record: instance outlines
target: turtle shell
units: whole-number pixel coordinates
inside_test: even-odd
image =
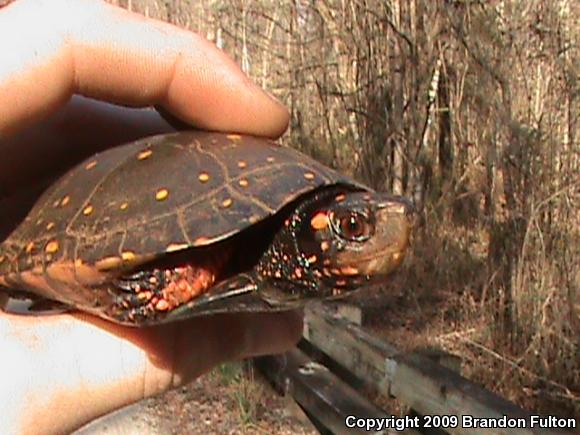
[[[324,186],[336,184],[363,186],[296,151],[263,138],[198,131],[190,131],[155,136],[104,151],[85,161],[67,173],[41,197],[24,221],[0,246],[0,284],[10,285],[15,278],[31,287],[42,288],[48,296],[62,291],[62,286],[51,285],[51,280],[73,284],[93,284],[107,280],[113,271],[137,266],[167,253],[210,244],[224,239],[272,215],[301,195]],[[42,282],[34,281],[42,276]]]

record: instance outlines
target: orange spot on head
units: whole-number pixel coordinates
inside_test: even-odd
[[[340,202],[344,201],[344,200],[346,196],[345,194],[340,194],[336,196],[335,199],[336,202]]]
[[[121,204],[119,208],[122,210],[126,210],[128,208],[128,204],[129,203],[125,202]]]
[[[198,179],[199,181],[203,183],[209,181],[210,177],[208,173],[204,172],[203,172],[199,174]]]
[[[302,270],[298,267],[296,267],[294,272],[295,272],[296,277],[299,279],[302,277]]]
[[[233,202],[234,201],[230,198],[226,198],[222,203],[222,206],[225,208],[227,208],[231,206]]]
[[[237,166],[241,169],[242,169],[247,167],[247,162],[246,162],[242,160],[240,160],[239,162],[238,160]]]
[[[317,257],[316,255],[312,255],[306,259],[309,261],[307,262],[312,263],[316,263],[317,261]]]
[[[93,207],[90,205],[89,205],[83,210],[83,214],[86,216],[90,215],[93,211]]]
[[[311,223],[311,227],[316,230],[322,230],[328,227],[329,223],[328,213],[324,211],[323,212],[319,212],[315,214],[312,218],[310,222]]]
[[[238,182],[241,187],[247,187],[249,183],[248,184],[248,180],[244,179],[240,179],[239,182]]]
[[[330,247],[330,245],[328,241],[322,241],[320,245],[321,251],[323,252],[327,251]]]
[[[268,158],[266,159],[268,163],[273,163],[275,160],[275,158],[271,156],[268,156],[270,157],[266,157]]]

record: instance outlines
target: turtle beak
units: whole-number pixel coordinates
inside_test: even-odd
[[[401,196],[389,196],[382,201],[377,204],[377,210],[383,210],[390,214],[404,216],[408,222],[411,227],[415,225],[414,224],[416,219],[416,208],[412,202],[406,198]]]
[[[357,259],[357,267],[359,271],[369,276],[380,277],[385,277],[400,266],[404,258],[410,242],[411,233],[416,219],[416,209],[410,201],[402,197],[389,195],[381,198],[375,205],[376,226],[374,238],[367,243],[365,255]],[[351,252],[349,262],[353,262],[353,256]]]

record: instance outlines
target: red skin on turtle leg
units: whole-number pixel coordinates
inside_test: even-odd
[[[178,267],[171,269],[166,269],[164,273],[169,284],[160,292],[162,298],[153,298],[151,302],[157,311],[168,311],[202,294],[210,288],[214,283],[216,279],[216,271],[206,268],[187,265],[186,266]]]

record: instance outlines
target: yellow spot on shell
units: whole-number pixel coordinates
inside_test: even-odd
[[[185,243],[171,243],[166,247],[165,252],[172,252],[179,251],[185,249],[187,249],[189,245]]]
[[[29,254],[34,250],[35,246],[34,242],[31,242],[26,246],[25,251],[25,252]]]
[[[358,268],[351,266],[345,266],[340,269],[342,275],[350,276],[357,275],[359,272]]]
[[[121,254],[121,258],[125,261],[131,261],[135,259],[135,253],[131,251],[123,251]]]
[[[111,257],[106,257],[100,260],[95,263],[96,268],[100,270],[107,270],[114,269],[120,266],[122,262],[122,258],[114,256],[109,256]]]
[[[85,165],[85,169],[88,170],[92,169],[93,168],[97,165],[97,161],[95,160],[93,160]]]
[[[233,141],[236,141],[241,140],[242,137],[240,135],[236,134],[230,134],[226,136],[228,137],[227,138]]]
[[[239,182],[238,182],[241,187],[247,187],[249,184],[247,179],[240,179]]]
[[[61,206],[66,206],[70,201],[70,196],[66,195],[68,196],[63,197],[60,203]]]
[[[237,164],[238,168],[242,169],[247,167],[247,162],[246,162],[242,160],[239,160]]]
[[[336,196],[335,199],[336,202],[340,202],[344,201],[345,197],[346,197],[345,194],[340,194]]]
[[[155,195],[156,200],[161,201],[166,199],[169,195],[169,191],[166,189],[161,189],[156,192],[156,197]]]
[[[312,264],[317,262],[317,256],[315,255],[313,255],[307,258],[308,262]]]
[[[48,243],[45,248],[45,252],[51,254],[56,253],[59,249],[59,243],[55,240],[53,240]]]
[[[307,173],[303,173],[305,174],[303,175],[305,179],[309,180],[313,180],[315,179],[315,175],[311,172],[305,172]]]
[[[5,256],[1,255],[3,256],[0,256],[0,264],[4,262],[5,260]]]
[[[257,215],[251,215],[248,219],[249,223],[253,224],[259,221],[260,219],[261,218]]]
[[[206,237],[199,237],[193,242],[193,246],[197,246],[206,245],[209,241],[210,240]]]
[[[272,163],[275,161],[275,158],[271,156],[270,156],[266,158],[267,162]]]
[[[48,230],[49,231],[55,227],[55,223],[53,222],[49,222],[46,226],[46,230]]]
[[[138,160],[144,160],[148,158],[152,155],[153,152],[150,150],[146,150],[141,152],[137,155]]]
[[[205,172],[199,173],[198,180],[203,183],[208,181],[210,178],[209,174]]]
[[[231,206],[233,202],[234,201],[230,198],[226,198],[222,203],[222,206],[225,208],[227,208]]]
[[[322,241],[320,245],[321,251],[323,252],[327,251],[330,247],[330,245],[328,241]]]
[[[90,215],[93,211],[93,207],[90,205],[89,205],[83,210],[83,214],[86,216]]]
[[[79,267],[83,265],[83,261],[81,259],[77,259],[74,261],[74,265],[77,267]]]
[[[60,200],[57,200],[53,202],[53,207],[55,207],[55,208],[59,206],[60,204]]]
[[[126,210],[128,208],[128,204],[129,203],[125,202],[121,204],[119,208],[122,210]]]

